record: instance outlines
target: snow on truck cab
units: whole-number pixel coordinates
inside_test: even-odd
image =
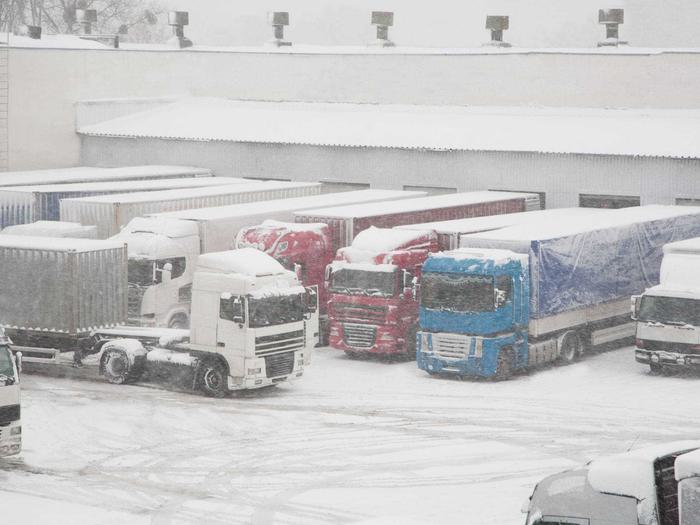
[[[144,346],[137,339],[117,338],[104,344],[100,368],[110,382],[123,383],[137,381],[144,371],[162,376],[164,369],[189,370],[192,374],[193,387],[213,396],[221,396],[230,390],[253,389],[272,385],[301,376],[310,356],[318,330],[318,305],[316,289],[306,289],[300,285],[295,275],[266,254],[254,249],[242,249],[225,252],[214,252],[199,257],[192,287],[192,316],[189,338],[161,339],[156,346]]]
[[[0,457],[18,454],[21,450],[21,436],[22,429],[20,415],[20,396],[19,373],[21,369],[21,353],[17,354],[14,358],[10,349],[11,341],[5,334],[2,328],[0,328]]]
[[[340,349],[351,355],[362,353],[403,354],[411,356],[415,354],[415,335],[418,329],[417,283],[422,265],[429,253],[438,251],[437,237],[433,231],[414,231],[371,227],[357,234],[351,246],[338,250],[336,260],[328,266],[326,287],[329,295],[330,345],[335,348]]]
[[[700,509],[693,499],[698,497],[698,478],[691,474],[696,471],[691,465],[700,466],[697,462],[700,441],[681,441],[647,447],[628,452],[594,460],[583,466],[547,477],[537,484],[530,498],[523,506],[523,512],[527,514],[526,525],[680,525],[695,525],[700,522]]]
[[[660,284],[647,289],[642,295],[632,297],[632,317],[636,322],[635,358],[638,363],[648,364],[652,373],[660,373],[664,368],[700,370],[700,238],[693,238],[664,245],[664,253],[660,274]]]

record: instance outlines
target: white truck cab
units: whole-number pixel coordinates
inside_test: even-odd
[[[0,327],[0,457],[18,454],[21,450],[21,442],[22,432],[21,421],[19,372],[21,367],[21,353],[13,357],[10,347],[11,341],[5,336],[4,331]]]
[[[117,235],[113,239],[126,242],[128,249],[128,282],[129,286],[128,305],[128,316],[130,324],[142,326],[159,326],[173,328],[186,328],[189,324],[192,281],[197,258],[200,252],[200,243],[197,225],[191,222],[168,219],[138,218],[133,220]]]

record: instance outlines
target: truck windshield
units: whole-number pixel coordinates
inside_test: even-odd
[[[296,295],[276,296],[267,297],[258,299],[254,298],[250,298],[249,303],[249,316],[250,320],[249,327],[256,328],[301,321],[304,313],[303,300],[301,293]]]
[[[331,278],[330,291],[338,293],[371,295],[394,296],[396,285],[396,272],[374,271],[366,271],[348,268],[336,269],[332,274]]]
[[[128,262],[128,283],[144,286],[149,286],[153,284],[154,280],[154,266],[155,262],[152,260],[142,259],[130,259]]]
[[[0,349],[0,386],[8,386],[12,384],[16,381],[16,378],[14,370],[13,359],[11,352],[7,347],[2,346]]]
[[[642,297],[637,320],[645,322],[657,322],[671,324],[687,324],[695,326],[700,326],[700,301],[693,299],[672,297],[652,296],[647,295]]]
[[[495,310],[494,297],[494,284],[492,276],[458,274],[454,273],[431,273],[423,273],[421,287],[421,305],[428,309],[461,312],[482,312]]]

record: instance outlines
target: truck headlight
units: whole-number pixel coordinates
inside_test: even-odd
[[[21,426],[17,426],[10,429],[10,435],[21,435],[22,433],[22,428]]]
[[[250,368],[248,369],[247,370],[247,374],[250,375],[256,375],[261,373],[261,368]]]

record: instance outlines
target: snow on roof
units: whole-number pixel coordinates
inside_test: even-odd
[[[492,262],[496,265],[503,265],[512,262],[520,262],[524,265],[528,260],[528,255],[513,252],[513,251],[501,249],[487,249],[481,250],[466,248],[459,248],[454,250],[432,254],[428,255],[432,258],[447,258],[458,261],[469,260],[476,260],[488,262]]]
[[[640,500],[655,496],[655,484],[653,464],[656,459],[679,452],[700,448],[700,441],[677,441],[643,448],[595,460],[588,464],[588,482],[596,491],[633,497]]]
[[[78,128],[81,135],[290,144],[442,150],[501,151],[622,155],[700,158],[700,110],[491,107],[428,106],[334,103],[266,102],[240,101],[203,97],[183,99],[149,110]]]
[[[69,201],[79,200],[83,202],[104,203],[128,203],[175,200],[195,197],[244,193],[278,189],[320,185],[320,183],[306,183],[265,181],[263,182],[250,182],[230,185],[207,187],[165,190],[146,192],[127,193],[95,196],[70,199],[63,199]]]
[[[50,183],[54,184],[117,180],[133,180],[142,178],[186,175],[201,176],[211,176],[211,170],[186,166],[146,165],[144,166],[133,166],[114,168],[86,167],[78,167],[51,169],[19,171],[0,173],[0,187],[11,186],[25,186]]]
[[[218,252],[212,252],[207,254],[199,255],[197,263],[197,270],[226,273],[236,273],[256,277],[271,275],[285,274],[289,272],[277,261],[272,257],[258,250],[251,248],[242,248],[240,249]]]
[[[17,235],[49,237],[97,238],[97,232],[96,226],[85,226],[79,223],[58,221],[35,221],[37,222],[26,224],[20,224],[9,226],[0,231],[0,235]]]
[[[700,214],[700,207],[665,205],[649,205],[609,210],[601,210],[595,214],[588,216],[575,213],[570,216],[563,214],[554,221],[535,221],[531,223],[519,224],[496,230],[466,235],[461,238],[464,242],[468,243],[470,239],[492,239],[529,242],[535,240],[553,239],[590,231],[599,230],[685,215],[693,215]]]
[[[462,234],[482,232],[522,223],[543,220],[557,220],[561,217],[570,217],[577,215],[584,217],[596,214],[601,211],[606,211],[598,208],[555,208],[550,209],[495,215],[452,220],[396,226],[395,229],[414,230],[433,230],[441,234]]]
[[[128,190],[135,189],[139,191],[160,190],[183,188],[190,188],[214,186],[223,186],[233,184],[250,184],[251,180],[229,177],[183,177],[181,178],[164,178],[137,180],[98,181],[71,183],[47,184],[4,187],[0,186],[0,191],[32,193],[77,192]]]
[[[380,228],[373,226],[359,233],[352,242],[351,248],[361,250],[378,253],[386,252],[398,249],[413,241],[427,236],[431,234],[431,230],[424,230],[410,231],[394,229]]]
[[[354,205],[316,209],[312,211],[296,213],[299,215],[318,217],[351,218],[360,217],[369,217],[387,214],[445,208],[456,206],[484,203],[518,198],[519,194],[508,193],[493,191],[477,191],[473,192],[456,193],[395,201],[359,204]]]
[[[680,481],[683,479],[691,477],[696,477],[700,476],[700,449],[699,449],[677,457],[675,464],[675,474],[676,480]]]
[[[181,238],[199,234],[197,225],[191,222],[177,220],[169,218],[151,216],[149,217],[138,217],[134,218],[113,238],[124,237],[129,237],[136,233],[156,233],[163,236],[171,238]]]
[[[314,231],[319,232],[328,228],[328,225],[324,223],[299,223],[287,222],[270,219],[265,219],[260,226],[261,228],[274,229],[282,228],[291,232],[303,232]]]
[[[418,192],[394,190],[379,190],[367,189],[331,194],[326,194],[265,201],[186,210],[153,214],[151,216],[167,217],[199,221],[203,221],[285,211],[301,211],[323,207],[327,207],[331,202],[340,205],[417,197],[424,195],[424,192]]]
[[[82,252],[119,248],[124,247],[124,243],[116,240],[102,240],[67,238],[23,236],[13,235],[0,235],[0,248],[8,248],[31,249],[67,252],[71,251]]]

